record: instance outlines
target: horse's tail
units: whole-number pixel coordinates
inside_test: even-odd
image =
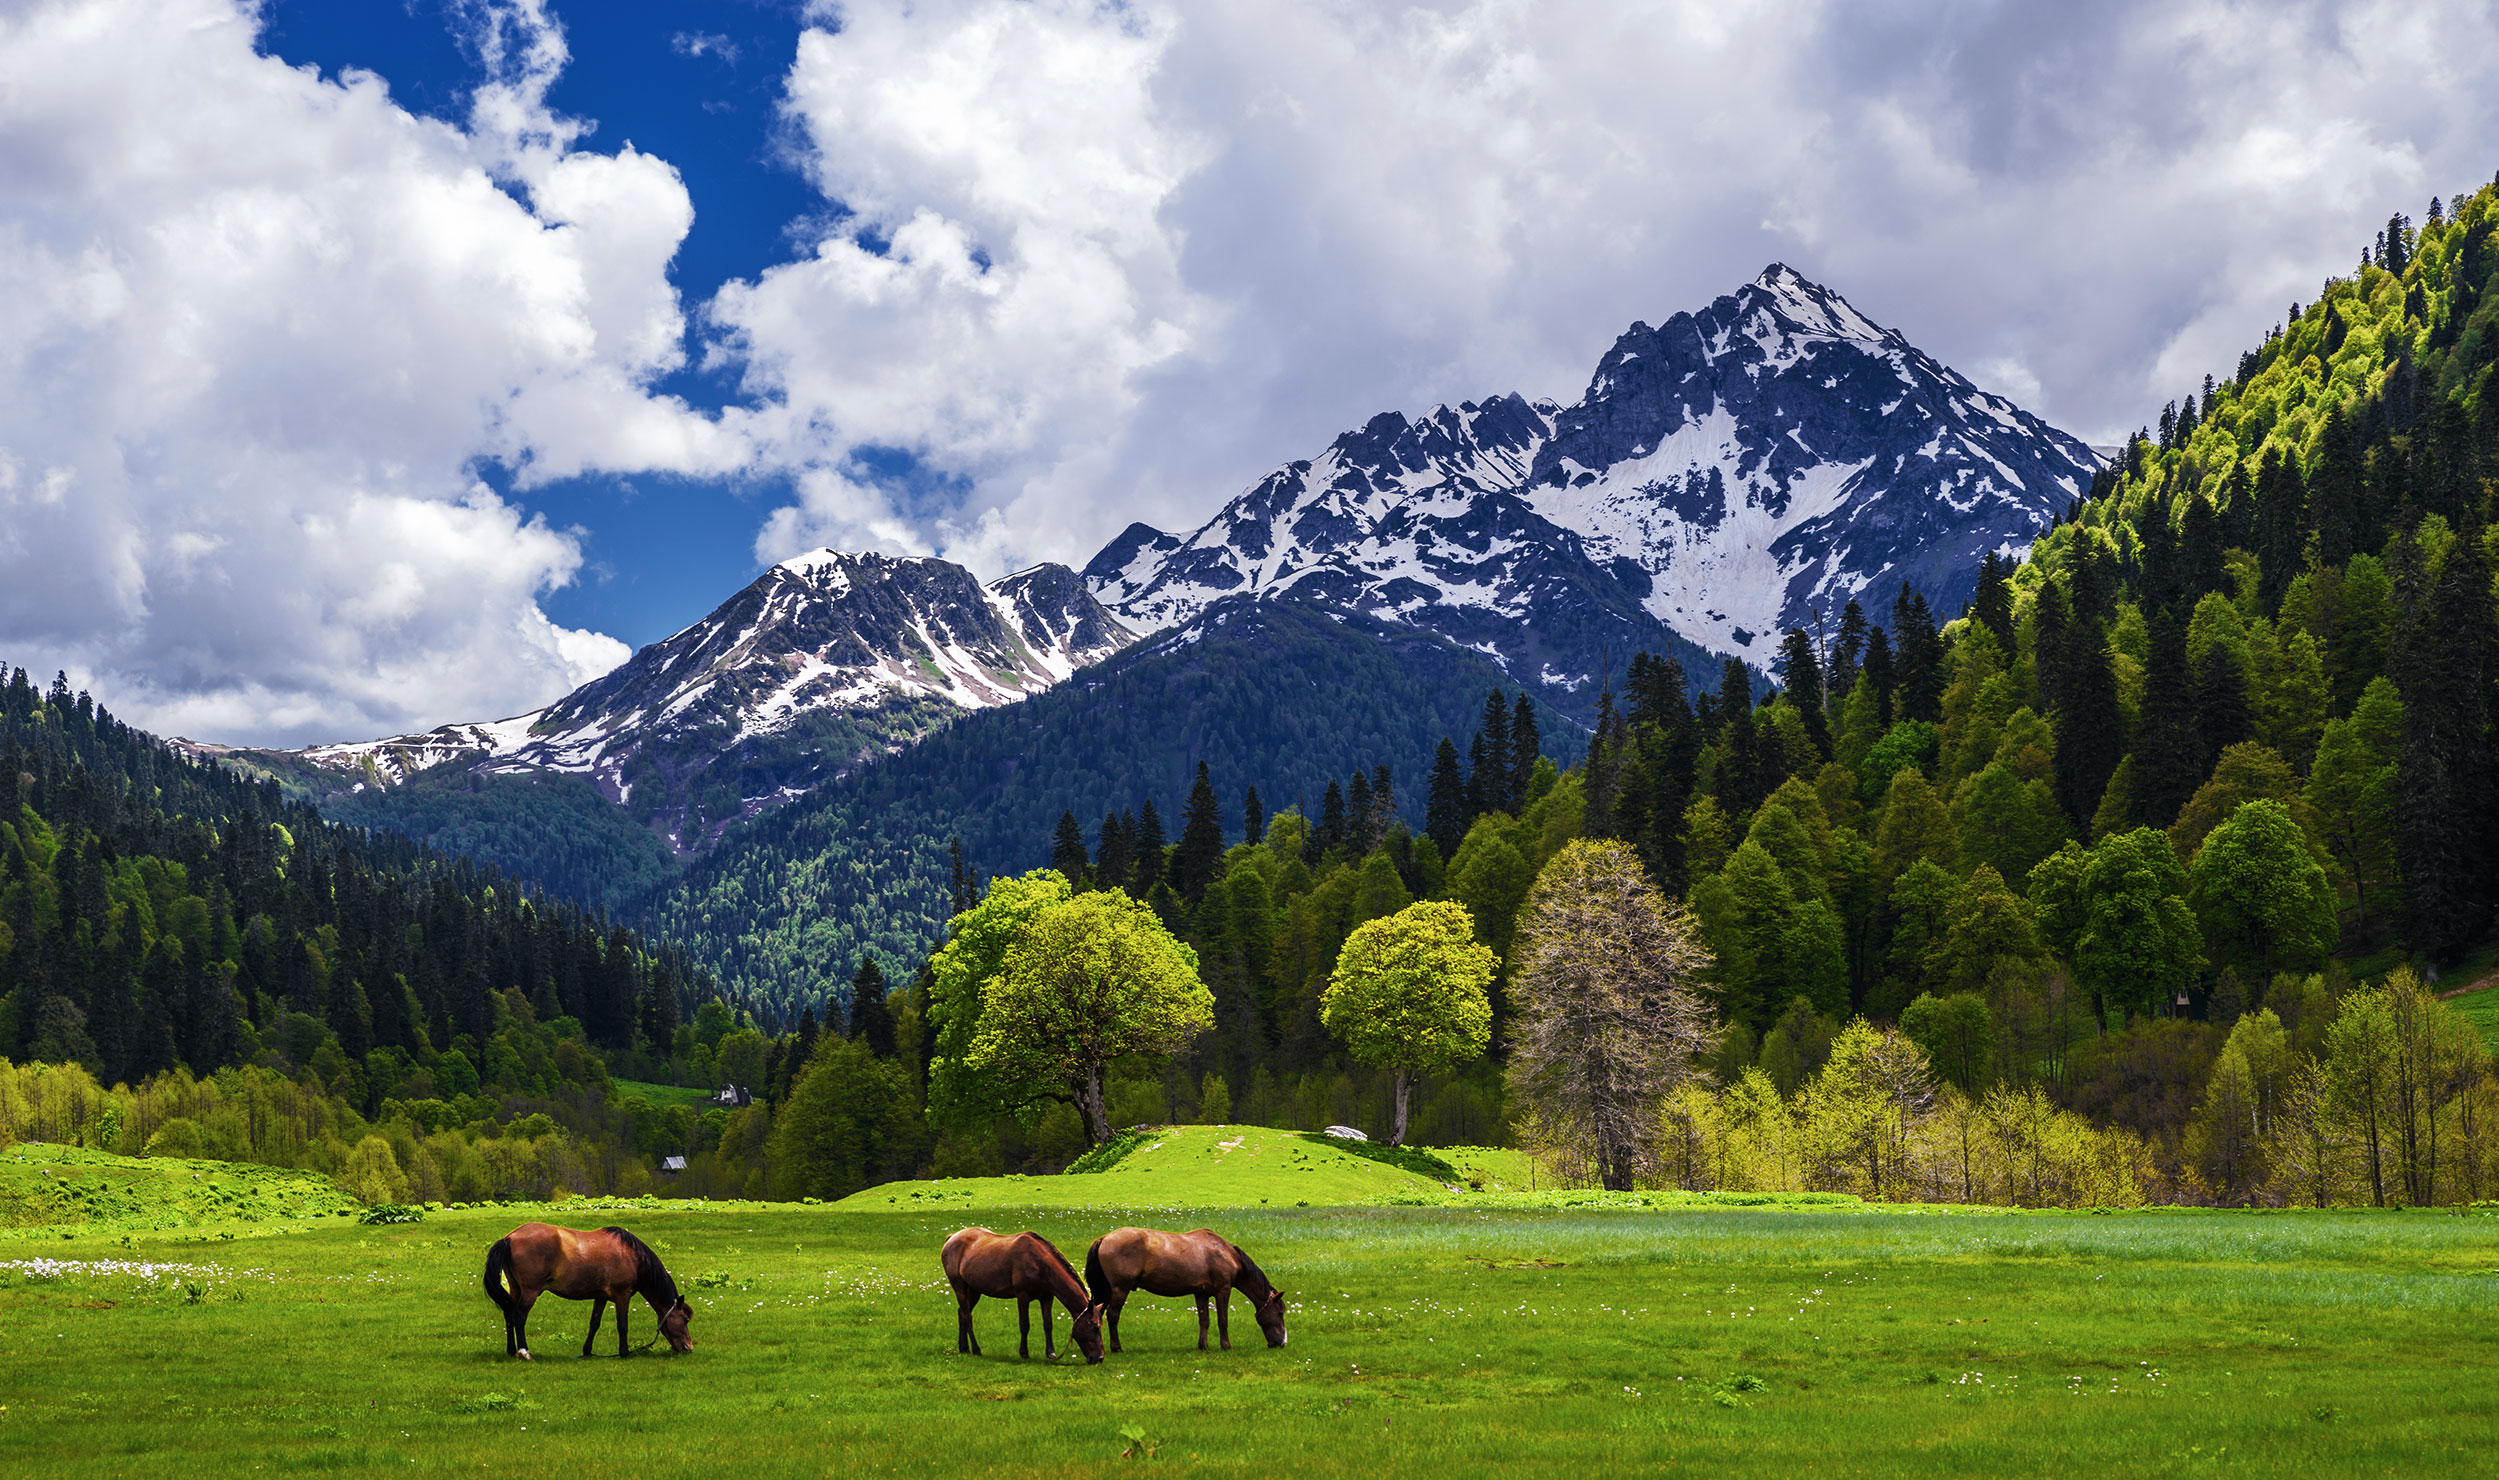
[[[509,1317],[515,1313],[515,1299],[505,1288],[504,1277],[511,1264],[511,1243],[508,1236],[496,1241],[490,1248],[486,1261],[483,1281],[485,1291]]]
[[[1089,1248],[1085,1269],[1085,1279],[1092,1301],[1097,1304],[1107,1304],[1115,1293],[1104,1269],[1100,1253],[1102,1240],[1096,1239]]]

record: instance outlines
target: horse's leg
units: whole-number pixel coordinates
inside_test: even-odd
[[[1042,1312],[1045,1335],[1045,1359],[1055,1361],[1055,1354],[1053,1327],[1056,1301],[1045,1297],[1040,1303]]]
[[[1195,1296],[1200,1326],[1198,1341],[1198,1350],[1206,1350],[1209,1319],[1209,1297],[1203,1294]]]
[[[618,1344],[618,1355],[620,1359],[630,1356],[628,1343],[627,1320],[632,1297],[629,1295],[623,1299],[616,1301],[616,1324]]]
[[[1019,1357],[1029,1359],[1030,1298],[1018,1296],[1019,1337]]]
[[[1228,1287],[1214,1296],[1217,1322],[1221,1348],[1228,1351],[1230,1346],[1228,1334],[1228,1308],[1231,1291]]]
[[[515,1301],[519,1308],[517,1317],[518,1331],[518,1343],[517,1354],[524,1360],[532,1360],[528,1345],[527,1328],[528,1318],[539,1292],[533,1290],[524,1295],[515,1290]]]
[[[584,1359],[591,1356],[596,1334],[600,1326],[607,1302],[604,1296],[594,1297],[593,1318],[583,1344],[581,1354]],[[619,1309],[619,1324],[621,1328],[624,1313]]]
[[[973,1334],[972,1309],[979,1296],[957,1283],[955,1290],[958,1302],[958,1354],[979,1354],[979,1348]]]
[[[1106,1304],[1106,1323],[1109,1333],[1109,1351],[1119,1353],[1123,1350],[1119,1336],[1119,1323],[1127,1295],[1125,1291],[1118,1291],[1115,1286],[1113,1295]]]

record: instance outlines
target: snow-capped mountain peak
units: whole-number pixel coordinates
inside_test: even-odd
[[[1655,327],[1635,322],[1601,358],[1579,403],[1566,408],[1509,396],[1438,409],[1418,421],[1388,412],[1254,485],[1186,537],[1133,525],[1086,566],[1085,579],[1109,606],[1140,627],[1164,628],[1233,593],[1294,590],[1430,628],[1495,657],[1518,679],[1586,700],[1593,679],[1642,648],[1765,659],[1777,633],[1863,596],[1885,603],[1904,579],[1949,612],[1971,593],[1981,552],[2023,545],[2084,489],[2098,459],[2087,447],[1949,370],[1827,288],[1776,262],[1734,293]]]

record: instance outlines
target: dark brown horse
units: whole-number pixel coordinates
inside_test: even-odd
[[[485,1267],[484,1288],[504,1312],[508,1354],[530,1359],[526,1329],[529,1313],[540,1293],[551,1292],[567,1299],[594,1301],[593,1318],[580,1355],[588,1357],[608,1303],[615,1303],[619,1358],[629,1355],[627,1321],[631,1298],[638,1292],[658,1316],[660,1333],[679,1354],[693,1348],[687,1331],[692,1311],[654,1251],[620,1226],[584,1231],[532,1222],[518,1227],[490,1248]]]
[[[1072,1339],[1090,1364],[1102,1361],[1101,1312],[1086,1299],[1086,1289],[1065,1257],[1043,1237],[1029,1231],[1010,1236],[971,1226],[949,1237],[941,1251],[942,1268],[958,1299],[958,1351],[981,1355],[972,1322],[972,1311],[981,1295],[1017,1300],[1021,1356],[1029,1357],[1030,1305],[1039,1299],[1043,1312],[1046,1357],[1055,1360],[1052,1301],[1064,1303],[1071,1313]]]
[[[1086,1273],[1092,1299],[1104,1310],[1111,1352],[1122,1351],[1118,1333],[1119,1318],[1129,1294],[1139,1289],[1160,1296],[1195,1295],[1199,1318],[1199,1350],[1205,1349],[1211,1300],[1222,1347],[1228,1350],[1228,1303],[1234,1288],[1245,1294],[1271,1349],[1286,1345],[1285,1297],[1245,1253],[1207,1228],[1183,1234],[1123,1226],[1095,1242],[1089,1250]]]

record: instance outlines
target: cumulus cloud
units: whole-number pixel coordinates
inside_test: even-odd
[[[2499,126],[2499,20],[2477,3],[2141,1],[2071,5],[1674,0],[1642,6],[1519,0],[1208,0],[1110,5],[1063,0],[856,0],[820,6],[789,73],[785,104],[818,187],[843,216],[810,256],[723,293],[711,310],[760,401],[758,436],[813,479],[762,531],[759,554],[820,539],[938,549],[986,566],[1086,555],[1131,517],[1186,527],[1266,470],[1382,410],[1517,390],[1570,398],[1623,327],[1695,307],[1784,259],[1969,373],[2094,441],[2112,440],[2234,357],[2386,219],[2486,179]],[[898,488],[876,477],[873,448],[906,448],[943,476]]]
[[[270,742],[353,737],[543,704],[625,656],[614,639],[556,627],[537,604],[580,567],[578,535],[529,516],[476,481],[479,459],[507,464],[523,484],[602,469],[730,470],[744,458],[735,436],[646,388],[683,359],[683,315],[665,270],[692,218],[685,188],[668,163],[634,151],[592,155],[544,102],[565,46],[541,0],[474,0],[462,11],[489,69],[467,128],[410,115],[371,74],[330,81],[257,52],[258,8],[238,0],[37,0],[0,17],[0,657],[74,671],[132,718],[169,731]]]

